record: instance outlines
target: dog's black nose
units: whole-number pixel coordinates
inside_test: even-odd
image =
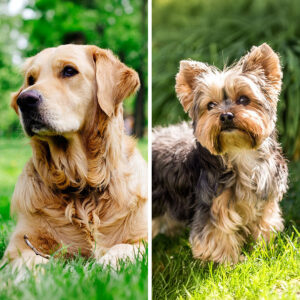
[[[220,119],[223,124],[228,124],[232,123],[232,122],[234,118],[234,114],[230,112],[225,112],[227,113],[224,113],[220,115]]]
[[[38,91],[34,90],[30,90],[20,94],[17,100],[17,104],[22,112],[36,109],[39,104],[42,100],[42,97]]]

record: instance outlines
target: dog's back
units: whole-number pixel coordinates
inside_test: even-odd
[[[190,124],[184,122],[178,125],[175,125],[164,128],[158,128],[153,131],[152,154],[152,194],[153,218],[167,214],[179,221],[187,223],[191,223],[196,210],[207,211],[211,204],[212,199],[218,190],[218,184],[220,176],[225,172],[224,167],[220,158],[211,154],[197,142],[193,134],[193,130]]]

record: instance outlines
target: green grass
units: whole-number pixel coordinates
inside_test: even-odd
[[[282,202],[283,214],[285,218],[285,231],[277,236],[268,246],[263,243],[252,245],[247,245],[243,251],[246,258],[245,261],[234,266],[215,265],[211,263],[202,264],[192,258],[191,250],[188,241],[188,231],[174,238],[160,235],[153,240],[153,299],[271,299],[300,299],[300,236],[299,232],[300,224],[300,162],[289,164],[290,176],[290,190]]]
[[[145,254],[142,259],[134,263],[123,264],[118,272],[111,271],[108,269],[104,269],[93,260],[85,260],[81,257],[68,261],[53,259],[46,265],[41,267],[34,273],[27,271],[27,275],[24,281],[16,283],[16,274],[13,274],[9,266],[7,266],[0,271],[0,300],[8,299],[11,300],[16,299],[29,300],[38,299],[49,300],[68,299],[147,299],[147,293],[148,268],[147,259],[147,254]],[[9,236],[12,232],[15,225],[15,220],[11,219],[9,212],[9,206],[10,200],[17,178],[21,171],[25,163],[31,155],[31,149],[27,139],[22,137],[12,139],[4,138],[0,138],[0,251],[0,260],[3,255],[5,249],[8,242]],[[144,139],[138,142],[138,146],[145,159],[147,159],[147,140]]]
[[[19,299],[26,300],[41,299],[46,300],[61,299],[86,299],[90,300],[97,299],[147,299],[147,274],[148,270],[147,258],[146,254],[143,259],[134,264],[123,265],[117,273],[109,270],[103,270],[101,266],[93,261],[86,261],[82,258],[78,258],[67,262],[59,260],[53,260],[47,264],[40,267],[34,276],[32,272],[28,271],[26,280],[16,283],[14,281],[15,276],[10,269],[2,270],[0,276],[0,300],[8,300]]]
[[[142,155],[147,162],[148,158],[148,140],[147,138],[143,138],[139,140],[138,141],[138,147]]]

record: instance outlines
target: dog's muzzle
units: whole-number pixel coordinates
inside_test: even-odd
[[[42,95],[38,91],[34,90],[30,90],[24,92],[20,94],[17,100],[17,104],[20,110],[23,123],[24,129],[29,136],[33,136],[37,132],[43,128],[47,127],[41,115],[39,110],[40,106],[43,101]]]

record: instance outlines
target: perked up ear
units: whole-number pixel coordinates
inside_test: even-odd
[[[264,43],[258,47],[252,47],[251,51],[245,56],[241,59],[242,69],[243,73],[259,71],[263,71],[264,75],[266,78],[279,93],[281,88],[281,84],[282,74],[279,57],[272,49],[268,44]]]
[[[140,85],[139,77],[136,71],[135,71],[119,61],[119,59],[114,56],[111,51],[102,49],[95,46],[90,46],[89,48],[95,62],[96,70],[97,95],[98,103],[107,116],[111,117],[114,113],[116,106],[128,97],[137,91]]]
[[[178,97],[186,113],[190,109],[193,102],[194,95],[194,91],[196,87],[198,77],[208,72],[210,67],[203,63],[195,61],[189,60],[181,60],[179,71],[176,76],[176,82],[175,89]]]

